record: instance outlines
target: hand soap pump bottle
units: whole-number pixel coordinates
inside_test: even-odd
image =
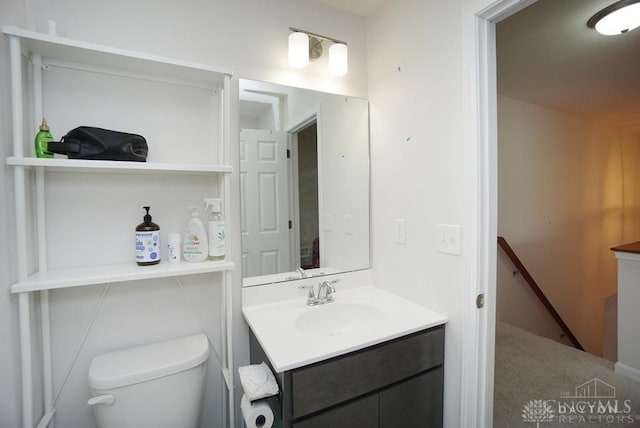
[[[183,254],[184,260],[191,262],[197,262],[206,260],[208,256],[208,241],[206,231],[202,222],[199,217],[198,209],[194,206],[191,213],[192,217],[188,222],[184,232],[183,249]]]
[[[43,118],[42,123],[39,128],[39,132],[36,134],[35,141],[35,153],[38,158],[53,158],[54,154],[48,151],[48,143],[54,140],[47,124],[46,119]]]
[[[221,199],[208,198],[204,199],[205,207],[208,213],[208,232],[209,248],[208,259],[214,261],[221,261],[225,259],[226,251],[225,239],[226,235],[225,230],[225,224],[223,216],[221,212]]]
[[[145,266],[158,264],[160,261],[160,227],[151,221],[152,217],[149,213],[150,207],[145,206],[146,214],[144,217],[143,222],[136,227],[136,261],[138,265]]]

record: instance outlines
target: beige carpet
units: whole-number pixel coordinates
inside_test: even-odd
[[[613,370],[614,364],[609,361],[558,343],[503,323],[498,323],[496,330],[496,352],[494,414],[494,428],[537,427],[541,428],[598,427],[640,427],[640,383],[617,374]]]

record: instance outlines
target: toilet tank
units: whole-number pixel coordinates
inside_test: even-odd
[[[204,334],[191,336],[117,351],[100,355],[94,358],[89,368],[89,379],[90,399],[88,404],[92,406],[98,428],[193,428],[197,427],[202,402],[207,359],[209,354],[208,340]]]

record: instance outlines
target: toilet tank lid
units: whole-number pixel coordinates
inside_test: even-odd
[[[208,340],[204,334],[190,336],[112,352],[96,356],[92,361],[89,368],[89,388],[99,390],[117,388],[155,379],[190,369],[206,361],[209,354]]]

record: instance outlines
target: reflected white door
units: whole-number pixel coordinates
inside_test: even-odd
[[[262,130],[241,129],[240,136],[241,218],[242,244],[242,277],[250,277],[285,272],[293,270],[290,265],[287,164],[287,134],[283,132]]]

